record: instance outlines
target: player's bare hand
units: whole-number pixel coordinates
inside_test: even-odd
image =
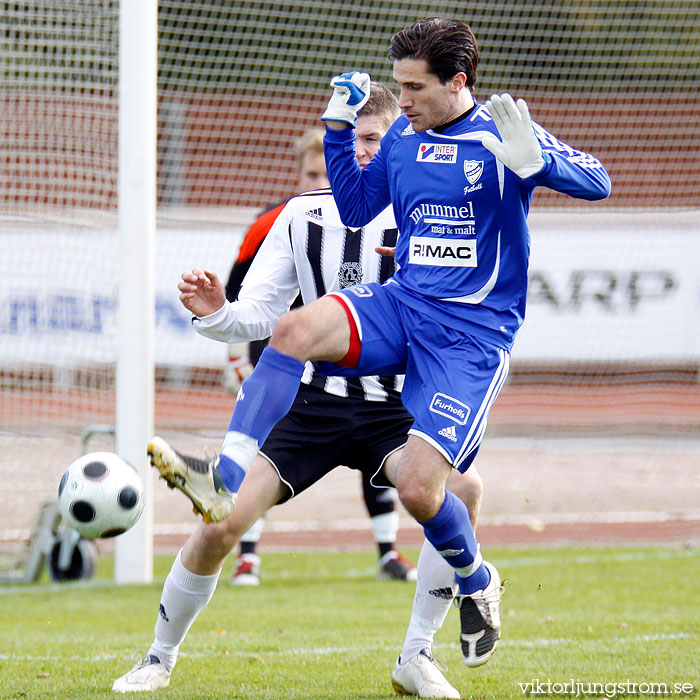
[[[180,302],[197,317],[203,317],[215,312],[223,306],[226,300],[225,293],[225,287],[215,272],[205,270],[193,269],[192,271],[182,273],[178,288],[180,292]]]
[[[394,257],[395,255],[395,247],[381,246],[375,248],[375,252],[383,256]]]

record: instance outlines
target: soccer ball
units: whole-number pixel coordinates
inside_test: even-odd
[[[93,452],[82,456],[71,464],[61,478],[58,491],[58,502],[59,510],[67,525],[85,537],[91,539],[115,537],[129,530],[139,519],[144,506],[142,482],[136,470],[113,452]]]

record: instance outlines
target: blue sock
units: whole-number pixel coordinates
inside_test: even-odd
[[[287,414],[293,403],[299,388],[299,384],[304,370],[304,363],[291,356],[280,352],[268,346],[264,349],[252,374],[244,381],[236,403],[229,427],[229,431],[241,432],[257,440],[258,444],[262,445],[277,422]]]
[[[458,585],[461,594],[468,594],[473,593],[476,591],[485,589],[491,581],[491,574],[482,562],[473,574],[464,578],[458,574],[456,578]]]
[[[232,493],[237,493],[244,478],[247,472],[232,459],[224,454],[220,454],[217,469],[222,480],[227,489]]]
[[[427,539],[456,571],[459,588],[462,594],[472,593],[485,587],[490,580],[490,575],[483,563],[475,535],[469,517],[469,513],[465,504],[450,491],[446,491],[445,498],[438,512],[431,520],[421,523]]]
[[[253,372],[244,382],[239,393],[228,430],[230,432],[241,433],[254,439],[259,446],[264,443],[275,424],[288,413],[295,399],[304,369],[303,362],[267,346],[263,352]],[[227,488],[233,492],[237,492],[250,464],[239,464],[229,456],[221,453],[218,468],[219,473]]]

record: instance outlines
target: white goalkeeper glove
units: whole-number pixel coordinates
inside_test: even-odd
[[[330,84],[334,90],[326,109],[320,120],[343,122],[354,128],[357,121],[357,114],[370,97],[370,77],[367,73],[351,72],[335,76],[331,79]]]
[[[238,393],[244,380],[252,373],[254,368],[247,355],[238,354],[245,344],[241,343],[229,344],[227,361],[223,375],[223,383],[224,387],[228,393],[235,397]]]
[[[526,102],[520,98],[516,103],[508,93],[500,95],[494,95],[486,102],[486,106],[493,119],[501,138],[500,142],[494,135],[488,134],[482,138],[482,145],[515,174],[524,179],[533,176],[543,169],[545,162],[540,144],[534,132],[530,115]]]

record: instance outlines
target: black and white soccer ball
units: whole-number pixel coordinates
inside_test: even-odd
[[[117,455],[110,452],[93,452],[82,456],[71,464],[61,478],[58,493],[59,510],[66,523],[86,538],[93,539],[115,537],[129,530],[138,520],[143,510],[144,502],[142,481],[135,469]]]

